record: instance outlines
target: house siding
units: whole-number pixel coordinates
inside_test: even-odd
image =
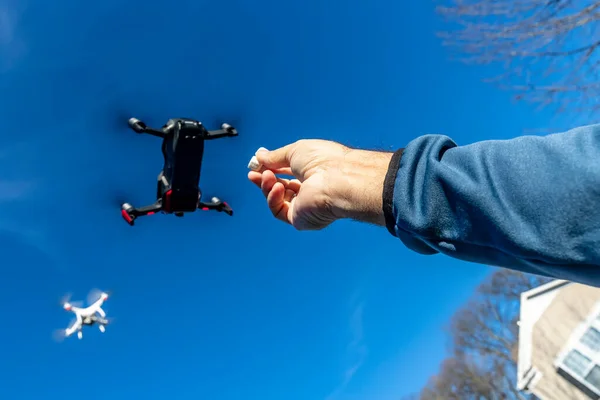
[[[532,365],[539,370],[542,376],[535,386],[534,392],[541,400],[589,400],[590,398],[563,377],[559,375],[554,366],[554,362],[566,344],[574,330],[584,321],[600,299],[600,289],[578,284],[572,284],[562,288],[554,300],[539,319],[533,328],[532,361]]]

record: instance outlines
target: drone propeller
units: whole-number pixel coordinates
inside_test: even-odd
[[[103,291],[99,289],[95,288],[94,288],[88,293],[87,300],[88,304],[91,304],[95,302],[104,294],[108,295],[109,299],[111,297],[112,293],[111,291]]]
[[[124,191],[119,190],[119,188],[112,188],[116,190],[96,190],[90,191],[90,194],[86,196],[89,204],[100,212],[105,213],[105,212],[112,216],[118,215],[121,209],[122,204],[127,203],[135,204],[137,196],[135,194],[131,195],[127,195]],[[120,185],[113,182],[112,185],[117,186],[123,186],[125,185]]]
[[[71,301],[72,293],[68,293],[64,295],[63,295],[60,300],[60,306],[62,307],[67,303],[75,307],[81,307],[83,306],[83,302],[78,300],[79,301]]]
[[[55,329],[53,332],[52,337],[55,342],[59,343],[64,341],[67,336],[66,337],[66,333],[65,329]]]
[[[107,194],[106,199],[108,200],[105,202],[111,205],[111,207],[118,207],[120,208],[123,203],[131,202],[132,200],[132,196],[128,196],[123,193],[112,192],[112,193]]]
[[[124,178],[117,176],[108,181],[102,177],[94,181],[90,182],[88,192],[84,195],[93,206],[105,210],[107,207],[112,210],[119,210],[122,204],[135,202],[136,198],[135,194],[128,193],[128,190],[122,190],[122,188],[127,188],[126,178]],[[102,188],[110,188],[107,190]]]
[[[110,127],[110,128],[117,132],[120,131],[128,130],[129,129],[128,124],[128,120],[133,116],[123,110],[118,110],[115,114],[111,119],[112,124],[114,125]]]
[[[134,89],[132,93],[129,91],[125,92],[118,90],[108,97],[104,103],[100,106],[99,113],[102,119],[107,122],[106,128],[112,132],[120,134],[128,129],[128,121],[132,116],[143,120],[147,116],[145,112],[139,108],[137,99],[145,97],[150,93]]]
[[[218,115],[214,117],[209,120],[210,124],[208,127],[205,123],[206,129],[213,130],[219,129],[223,123],[227,123],[235,128],[239,131],[241,127],[242,119],[239,115],[235,116],[226,116]]]
[[[70,301],[70,300],[72,296],[72,292],[71,294],[70,292],[65,294],[60,298],[59,302],[61,305]]]
[[[55,329],[52,334],[52,337],[55,342],[60,342],[64,341],[67,336],[66,333],[66,329],[72,326],[76,323],[77,319],[76,318],[72,318],[69,323],[64,327],[66,328],[59,329]]]

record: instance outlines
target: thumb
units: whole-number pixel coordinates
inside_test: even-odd
[[[256,157],[259,163],[265,167],[271,169],[289,168],[291,160],[292,148],[293,144],[290,144],[275,150],[270,151],[264,148],[260,148],[256,153]]]

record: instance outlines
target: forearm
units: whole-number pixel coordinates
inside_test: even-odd
[[[348,218],[381,226],[385,226],[385,219],[382,206],[383,202],[382,195],[385,179],[393,153],[387,152],[373,151],[354,149],[349,149],[344,160],[341,164],[338,178],[340,183],[336,186],[337,190],[334,196],[334,214],[341,218]]]
[[[465,260],[491,265],[507,267],[549,276],[573,280],[595,285],[600,283],[600,125],[543,137],[527,136],[505,141],[487,141],[459,147],[446,136],[426,135],[413,141],[404,149],[398,170],[392,170],[393,189],[384,201],[388,210],[385,214],[388,228],[411,249],[424,254],[442,253]]]

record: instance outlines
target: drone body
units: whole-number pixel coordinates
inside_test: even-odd
[[[70,302],[65,302],[62,307],[67,311],[73,312],[76,316],[76,319],[74,323],[64,331],[64,336],[68,337],[77,332],[78,339],[82,339],[83,335],[82,330],[84,325],[91,326],[97,323],[100,331],[103,333],[105,332],[105,326],[109,324],[106,318],[106,314],[102,308],[103,303],[108,299],[108,294],[103,292],[97,300],[87,307],[83,308],[73,306]]]
[[[145,123],[132,117],[128,122],[131,129],[140,134],[146,133],[163,139],[162,150],[164,161],[163,169],[158,176],[156,202],[148,206],[137,208],[128,203],[121,204],[121,215],[130,225],[134,225],[135,219],[141,216],[154,214],[158,212],[175,215],[181,217],[187,212],[194,212],[199,208],[205,210],[214,210],[232,215],[233,211],[226,202],[214,197],[207,203],[201,201],[202,194],[199,185],[205,141],[226,137],[233,137],[238,135],[237,130],[228,124],[223,123],[220,130],[208,131],[199,121],[179,118],[170,120],[159,130],[148,127]]]

